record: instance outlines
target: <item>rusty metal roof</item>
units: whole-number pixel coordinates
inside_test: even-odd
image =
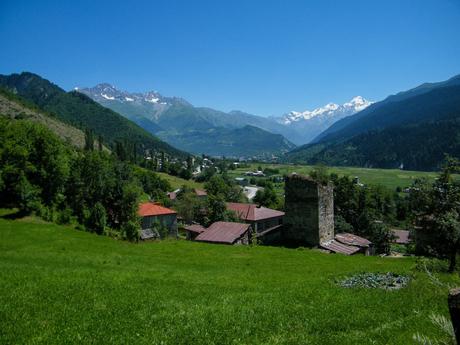
[[[341,243],[335,240],[331,240],[322,243],[319,245],[323,248],[331,251],[337,253],[345,254],[346,255],[350,255],[354,254],[360,250],[360,248],[356,246],[352,246]]]
[[[198,224],[193,224],[184,227],[185,230],[188,231],[200,234],[201,233],[205,231],[207,229],[202,226]]]
[[[373,243],[368,240],[362,237],[358,236],[354,234],[346,233],[339,233],[335,235],[335,240],[336,240],[346,245],[349,245],[363,247],[369,247]]]
[[[252,221],[257,221],[276,217],[280,217],[285,215],[285,213],[280,211],[264,207],[263,206],[259,207],[255,204],[235,203],[227,203],[227,209],[234,211],[241,220]]]
[[[245,234],[250,228],[250,224],[237,223],[229,222],[215,222],[203,232],[198,235],[195,240],[197,241],[217,243],[232,244]]]
[[[394,243],[401,244],[407,244],[411,242],[410,236],[410,232],[408,230],[392,229],[392,232],[395,237]]]

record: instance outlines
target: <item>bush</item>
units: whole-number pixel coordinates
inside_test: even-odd
[[[88,217],[87,223],[87,227],[92,230],[99,234],[103,234],[106,226],[107,219],[106,215],[106,211],[102,204],[98,201],[94,206],[90,212],[89,219]]]
[[[137,242],[139,239],[139,228],[140,230],[139,224],[133,221],[128,221],[122,225],[121,229],[126,239],[133,242]]]
[[[59,224],[70,224],[72,221],[72,211],[70,208],[66,208],[62,210],[57,212],[56,222]]]
[[[415,264],[415,269],[418,271],[422,272],[426,272],[426,271],[439,273],[444,272],[448,272],[449,268],[449,264],[447,260],[443,260],[435,258],[419,257],[418,257]]]

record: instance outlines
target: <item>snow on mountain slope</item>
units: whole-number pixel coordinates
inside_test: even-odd
[[[312,119],[318,120],[323,119],[329,122],[332,120],[337,120],[353,114],[364,109],[373,103],[360,96],[355,96],[352,100],[341,105],[330,103],[322,107],[309,111],[308,110],[303,112],[292,111],[278,119],[279,122],[285,125],[290,125],[302,121],[308,121]]]

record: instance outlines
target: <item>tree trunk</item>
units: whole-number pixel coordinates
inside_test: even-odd
[[[448,298],[448,305],[452,323],[455,334],[457,344],[460,344],[460,288],[456,288],[450,290]]]

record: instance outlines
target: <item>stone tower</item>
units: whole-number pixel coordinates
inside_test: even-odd
[[[333,187],[331,184],[323,185],[306,176],[291,174],[285,179],[285,198],[284,237],[285,241],[291,244],[298,245],[318,246],[320,243],[334,239],[334,217],[333,194]]]

